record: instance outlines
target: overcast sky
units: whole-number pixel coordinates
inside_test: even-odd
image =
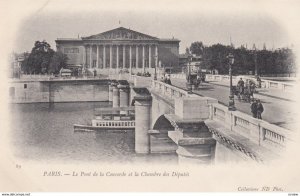
[[[18,32],[15,39],[16,43],[14,50],[16,52],[30,51],[33,45],[36,40],[46,40],[55,50],[55,38],[75,38],[79,36],[87,36],[99,33],[122,26],[143,33],[160,38],[170,38],[174,37],[180,40],[180,53],[184,52],[186,47],[190,46],[191,42],[196,41],[201,41],[206,45],[210,45],[220,43],[228,45],[231,37],[233,44],[237,47],[243,44],[251,48],[254,42],[260,50],[265,42],[268,49],[289,46],[293,43],[289,40],[288,31],[274,18],[267,14],[262,12],[253,13],[249,12],[212,12],[195,9],[191,11],[177,10],[158,9],[156,10],[120,9],[89,10],[87,9],[73,11],[60,9],[56,10],[46,8],[51,6],[51,2],[44,5],[44,7],[33,14],[24,18],[18,28]]]

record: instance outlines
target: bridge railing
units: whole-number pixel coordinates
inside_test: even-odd
[[[263,79],[261,79],[261,87],[264,88],[270,88],[284,90],[292,90],[295,86],[295,84],[291,83],[276,81],[269,80]],[[213,75],[207,74],[206,76],[206,80],[209,81],[229,81],[229,76],[225,75]],[[254,77],[248,76],[234,76],[232,77],[234,81],[232,82],[236,84],[238,79],[241,77],[244,79],[255,79]]]
[[[292,140],[292,131],[283,128],[269,123],[263,120],[257,119],[247,114],[243,113],[239,111],[229,111],[227,106],[222,105],[218,103],[208,103],[210,108],[209,115],[210,119],[220,122],[228,129],[243,136],[248,139],[261,146],[271,149],[275,146],[286,146],[287,142]],[[167,84],[153,79],[152,84],[152,89],[158,92],[162,95],[170,98],[191,97],[196,95],[187,94],[187,91]]]
[[[228,108],[226,106],[216,103],[215,104],[211,104],[210,109],[210,118],[213,120],[218,121],[225,125],[228,129],[241,135],[249,139],[259,145],[267,148],[271,148],[274,146],[286,146],[287,142],[291,140],[291,136],[292,132],[291,131],[275,125],[269,123],[263,120],[256,119],[251,116],[238,111],[228,111]]]
[[[172,78],[177,79],[186,79],[186,75],[181,73],[177,73],[179,74],[171,74],[171,80]]]
[[[135,126],[135,121],[127,121],[119,120],[121,121],[112,120],[114,121],[104,120],[99,120],[95,119],[91,121],[93,126],[102,127],[112,127],[117,128],[130,127],[134,128]]]
[[[170,97],[168,98],[172,98],[176,97],[178,98],[183,97],[187,97],[189,96],[188,92],[184,90],[179,88],[165,83],[157,80],[152,80],[152,83],[151,88],[156,91],[158,91],[163,95]]]

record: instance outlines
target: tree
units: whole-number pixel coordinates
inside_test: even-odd
[[[45,41],[36,41],[28,58],[23,61],[27,62],[22,66],[24,72],[29,73],[43,74],[47,73],[50,62],[52,57],[54,53],[54,51],[49,44]]]
[[[51,59],[50,64],[48,69],[48,73],[52,73],[55,74],[59,73],[59,72],[61,68],[65,68],[67,65],[68,58],[67,55],[59,51],[57,51],[57,53],[56,51]]]
[[[253,44],[253,48],[250,50],[243,46],[243,45],[239,48],[235,48],[231,46],[227,46],[220,44],[216,44],[209,46],[203,46],[202,42],[195,42],[191,45],[190,49],[193,54],[202,55],[202,62],[201,67],[207,69],[217,69],[220,74],[228,74],[228,62],[226,56],[231,52],[234,56],[235,61],[232,70],[233,74],[248,74],[250,70],[254,75],[255,71],[255,61],[256,59],[259,74],[267,74],[288,73],[292,73],[296,72],[295,59],[294,55],[292,50],[287,48],[283,48],[273,51],[274,50],[269,50],[265,47],[261,50],[257,50],[255,44]],[[196,54],[195,51],[199,51]]]
[[[190,51],[188,47],[185,49],[185,54],[189,55],[190,53]]]
[[[204,47],[202,42],[196,41],[198,42],[193,42],[190,47],[190,52],[193,54],[198,55],[202,55],[203,53]]]

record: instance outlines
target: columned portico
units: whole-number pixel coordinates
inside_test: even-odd
[[[100,69],[100,68],[104,69],[108,68],[109,63],[109,69],[115,69],[117,70],[122,69],[129,68],[129,72],[132,73],[133,63],[133,53],[135,53],[135,68],[140,68],[139,63],[140,57],[142,61],[142,66],[144,73],[146,70],[146,68],[152,68],[152,59],[154,59],[154,66],[158,67],[158,48],[157,44],[142,44],[142,54],[139,53],[139,44],[133,45],[124,44],[120,43],[121,44],[103,44],[89,45],[89,51],[84,46],[85,51],[85,55],[83,55],[83,61],[85,65],[87,62],[85,56],[89,56],[88,68],[96,68]],[[100,48],[102,48],[102,66],[100,66],[100,58],[99,60],[100,54]],[[109,45],[109,50],[108,63],[106,53],[107,45]],[[93,47],[96,46],[96,50],[94,53],[96,53],[96,57],[93,53]],[[120,61],[120,47],[122,51],[122,55],[121,57],[122,61]],[[153,45],[154,47],[154,56],[152,56]],[[126,53],[126,49],[128,46],[128,53]],[[116,62],[114,64],[114,57]],[[128,61],[125,59],[128,58]]]
[[[115,29],[94,35],[91,36],[71,39],[59,38],[56,41],[58,50],[62,52],[68,56],[68,65],[82,65],[88,69],[97,69],[97,73],[102,73],[101,69],[114,69],[114,72],[127,68],[130,73],[134,73],[148,71],[153,73],[152,67],[157,66],[159,61],[166,65],[178,65],[178,55],[176,54],[179,46],[179,40],[175,39],[161,39],[121,27]]]

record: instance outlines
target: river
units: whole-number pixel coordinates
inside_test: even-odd
[[[95,107],[111,107],[108,102],[79,102],[75,103],[56,103],[52,104],[46,103],[22,104],[11,104],[11,126],[11,143],[14,148],[15,156],[20,159],[51,163],[51,162],[58,163],[94,162],[113,163],[167,163],[165,164],[177,163],[177,157],[175,154],[139,155],[134,152],[134,131],[112,133],[108,131],[88,132],[74,132],[73,128],[73,124],[86,124],[90,123],[93,116]]]

